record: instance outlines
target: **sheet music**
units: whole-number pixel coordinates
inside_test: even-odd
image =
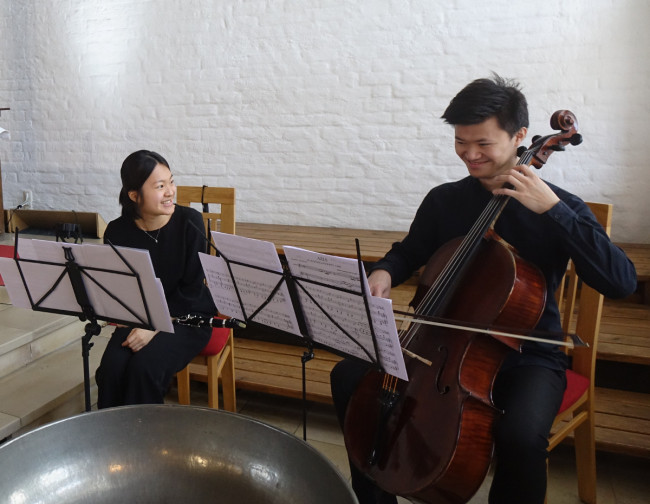
[[[212,236],[217,248],[221,254],[230,260],[245,264],[231,264],[231,268],[243,305],[243,311],[225,259],[203,253],[199,254],[210,292],[219,311],[225,315],[247,321],[271,295],[274,288],[281,282],[280,286],[267,305],[253,317],[253,321],[297,335],[301,333],[286,283],[283,279],[283,269],[273,243],[213,231]],[[270,271],[261,270],[256,268],[263,268]]]
[[[360,275],[358,260],[327,255],[285,245],[283,248],[292,274],[299,285],[297,291],[310,336],[316,341],[350,355],[369,361],[375,361],[374,347],[365,305],[361,292],[361,284],[369,294],[369,289],[365,272]],[[377,342],[380,363],[386,372],[404,380],[408,379],[392,309],[392,300],[368,296],[370,313]],[[319,282],[322,286],[311,282]]]
[[[15,260],[3,258],[0,262],[0,269],[13,305],[22,308],[33,309],[27,292],[35,303],[41,300],[40,307],[64,312],[81,313],[82,309],[77,303],[69,276],[65,274],[55,291],[43,298],[65,271],[64,247],[71,249],[76,265],[87,268],[99,268],[103,270],[83,269],[82,279],[90,302],[99,320],[130,322],[136,324],[149,322],[137,278],[130,275],[131,271],[109,245],[77,244],[39,240],[18,239],[18,254],[27,289],[20,274]],[[174,332],[162,285],[155,275],[148,251],[123,247],[115,247],[138,274],[153,326],[158,330]],[[112,294],[133,311],[133,314],[108,294]],[[41,262],[37,263],[24,262],[29,259]]]

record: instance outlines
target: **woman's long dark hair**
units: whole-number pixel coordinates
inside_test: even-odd
[[[137,191],[140,197],[142,194],[142,187],[157,165],[161,164],[169,168],[167,161],[159,154],[155,152],[146,150],[140,150],[133,153],[126,157],[122,165],[120,173],[121,174],[122,186],[119,197],[119,201],[122,208],[122,216],[130,219],[135,220],[141,217],[139,205],[130,199],[128,193],[131,191]]]

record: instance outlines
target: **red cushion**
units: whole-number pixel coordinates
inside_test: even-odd
[[[563,400],[558,413],[561,413],[575,403],[584,393],[588,388],[590,383],[589,379],[571,370],[566,370],[567,386],[563,396]]]
[[[230,329],[226,328],[212,328],[212,332],[211,337],[208,343],[200,353],[202,355],[215,355],[219,353],[225,345],[229,337],[230,333]]]
[[[14,254],[14,249],[15,247],[11,245],[0,245],[0,257],[4,257],[13,258]],[[0,277],[0,285],[4,285],[4,280],[3,282],[1,275]]]

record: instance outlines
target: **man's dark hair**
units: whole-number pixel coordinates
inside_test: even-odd
[[[496,117],[499,126],[512,136],[523,127],[529,127],[527,103],[526,98],[520,90],[519,84],[513,80],[505,79],[495,74],[492,79],[484,78],[475,80],[463,88],[452,100],[442,116],[446,123],[453,125],[471,125],[480,123],[492,117]]]
[[[129,191],[136,191],[141,195],[143,185],[158,164],[164,165],[169,168],[167,161],[159,154],[155,152],[146,150],[141,150],[132,153],[124,160],[121,169],[122,186],[119,197],[119,201],[122,207],[122,216],[127,217],[134,220],[141,217],[138,204],[130,199],[128,195]]]

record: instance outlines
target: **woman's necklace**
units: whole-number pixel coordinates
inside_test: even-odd
[[[160,232],[162,228],[159,228],[156,233],[155,237],[148,231],[142,229],[143,232],[157,244],[158,242],[158,238],[160,234]]]
[[[159,219],[150,219],[148,222],[141,218],[136,222],[136,226],[140,229],[152,240],[157,244],[158,243],[160,234],[162,229],[169,221],[171,217],[167,217],[165,220]],[[148,231],[148,228],[155,228],[156,226],[158,227],[157,231]]]

